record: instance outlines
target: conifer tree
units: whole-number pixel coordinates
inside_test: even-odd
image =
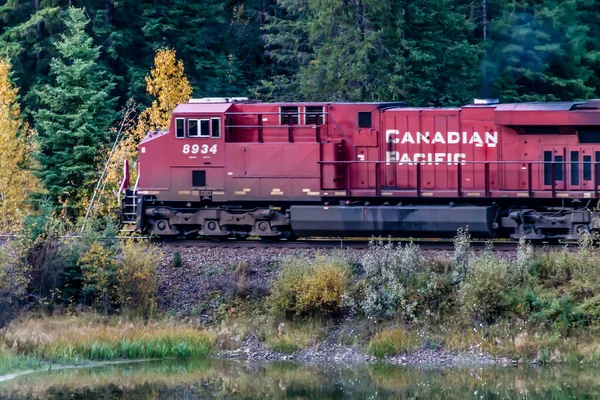
[[[31,134],[27,123],[21,119],[20,107],[17,101],[18,91],[10,79],[11,64],[4,60],[0,60],[0,231],[9,232],[17,231],[29,209],[29,195],[39,189],[38,182],[31,172],[32,162],[30,155],[32,149],[30,139]]]
[[[585,19],[584,7],[590,3],[586,0],[544,1],[521,0],[504,4],[499,15],[490,22],[490,44],[491,64],[487,75],[493,78],[496,94],[504,101],[549,101],[587,99],[598,94],[597,79],[594,70],[600,58],[596,47],[598,39],[590,36],[590,32],[597,32],[598,20],[596,15],[595,23]]]
[[[427,105],[433,103],[437,105],[460,104],[475,94],[478,78],[479,48],[473,41],[474,25],[469,17],[471,9],[457,0],[376,1],[372,0],[335,1],[315,0],[278,0],[278,13],[270,18],[265,28],[268,52],[281,72],[257,90],[263,97],[287,100],[350,101],[405,101],[415,105]]]
[[[99,48],[93,45],[92,39],[85,31],[88,19],[83,9],[70,7],[64,16],[65,32],[55,46],[59,57],[51,59],[50,72],[53,82],[42,86],[36,93],[39,98],[40,110],[35,113],[35,125],[39,134],[40,150],[37,155],[43,171],[38,175],[55,202],[64,204],[69,217],[74,218],[86,207],[95,183],[100,175],[97,169],[99,150],[111,140],[108,128],[116,120],[115,99],[111,97],[111,91],[114,86],[107,74],[97,62],[99,55]]]
[[[403,58],[404,67],[400,72],[404,78],[401,82],[403,100],[410,104],[421,106],[433,105],[438,106],[461,105],[469,103],[476,96],[479,76],[479,68],[482,45],[473,40],[476,26],[471,15],[471,7],[456,0],[409,0],[403,2],[401,17],[403,22],[403,30],[400,45],[401,51],[395,56]]]

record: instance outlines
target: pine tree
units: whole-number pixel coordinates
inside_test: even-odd
[[[598,51],[594,48],[597,38],[590,37],[591,21],[585,22],[583,10],[589,4],[589,0],[547,0],[542,2],[530,0],[520,0],[505,4],[500,11],[500,15],[490,23],[491,42],[488,51],[491,56],[491,67],[487,75],[492,77],[498,95],[505,101],[549,101],[587,99],[598,94],[597,80],[593,67],[598,65]],[[599,25],[596,17],[595,26]]]
[[[49,83],[48,71],[50,62],[54,54],[52,43],[56,38],[57,33],[61,30],[62,22],[59,16],[60,9],[57,1],[23,0],[8,0],[4,6],[0,7],[0,56],[11,61],[22,97],[23,113],[26,118],[31,117],[31,113],[37,106],[37,99],[33,93],[33,89],[44,83]]]
[[[446,105],[463,103],[476,94],[480,46],[473,42],[475,26],[471,19],[471,8],[459,0],[376,1],[372,0],[333,1],[317,0],[279,0],[277,14],[270,18],[265,28],[268,52],[279,67],[280,73],[257,90],[263,97],[288,100],[349,101],[405,101],[415,105]]]
[[[475,24],[471,16],[472,8],[458,0],[413,0],[403,2],[403,21],[404,31],[402,35],[400,55],[404,58],[405,68],[403,72],[404,78],[401,83],[403,98],[407,103],[420,106],[429,105],[443,106],[468,104],[476,95],[478,82],[481,47],[474,39]]]
[[[32,162],[29,155],[32,149],[30,140],[32,135],[27,124],[21,117],[20,107],[17,101],[18,92],[10,78],[11,65],[4,60],[0,60],[0,231],[14,232],[18,230],[29,209],[29,195],[39,189],[38,182],[31,172]]]
[[[40,110],[35,113],[35,125],[39,133],[40,149],[38,157],[43,170],[39,176],[53,200],[66,206],[69,217],[75,217],[86,207],[95,183],[99,176],[97,169],[97,159],[103,146],[110,142],[111,136],[107,131],[116,118],[116,114],[114,110],[115,100],[110,93],[114,86],[105,72],[97,62],[99,55],[99,48],[94,46],[92,39],[85,31],[88,19],[83,9],[69,7],[64,20],[66,31],[55,45],[59,56],[53,59],[50,66],[50,72],[53,82],[42,86],[36,93],[39,98]]]

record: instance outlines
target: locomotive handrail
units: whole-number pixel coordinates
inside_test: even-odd
[[[527,191],[529,197],[533,197],[534,192],[533,183],[532,166],[535,165],[551,166],[550,177],[550,184],[541,185],[551,188],[540,188],[539,191],[546,191],[550,190],[552,194],[552,198],[557,198],[557,165],[563,167],[569,165],[574,165],[579,166],[585,162],[560,161],[461,161],[456,162],[430,162],[426,161],[410,162],[403,162],[401,166],[412,166],[416,167],[416,188],[414,188],[419,198],[421,195],[422,167],[427,165],[430,166],[451,166],[456,167],[457,177],[457,197],[463,197],[462,178],[462,170],[465,165],[484,165],[484,188],[485,196],[489,197],[491,192],[490,185],[490,165],[520,165],[527,166],[520,169],[527,169],[527,189],[498,189],[500,190],[518,192]],[[319,164],[330,165],[345,165],[346,169],[345,180],[346,191],[354,190],[350,187],[350,166],[354,164],[368,164],[375,165],[375,191],[377,196],[380,196],[382,187],[380,183],[381,177],[381,165],[384,164],[391,167],[397,166],[401,162],[384,160],[364,161],[356,160],[354,161],[318,161]],[[587,162],[590,166],[592,174],[592,179],[584,179],[584,181],[593,181],[593,188],[585,188],[581,187],[574,189],[567,189],[568,178],[564,175],[559,181],[564,183],[563,191],[579,191],[588,192],[593,191],[594,198],[598,198],[600,193],[598,186],[600,183],[600,162],[596,161],[594,162]]]
[[[352,141],[330,113],[324,111],[322,112],[296,112],[292,113],[270,112],[229,112],[225,113],[226,116],[233,115],[308,115],[327,115],[340,132],[345,140],[347,141],[352,148],[353,154],[353,161],[356,161],[356,147]],[[262,125],[262,121],[259,120],[260,124],[254,125],[226,125],[226,128],[240,128],[245,129],[256,128],[263,129],[269,127],[279,128],[279,129],[287,127],[303,127],[310,128],[317,126],[326,125],[325,123],[321,124],[291,124],[272,126],[266,125]]]

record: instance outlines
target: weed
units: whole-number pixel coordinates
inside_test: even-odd
[[[379,358],[401,354],[407,354],[417,349],[421,344],[420,338],[414,334],[403,328],[394,328],[390,329],[385,329],[370,340],[369,348],[373,355]]]
[[[176,250],[173,254],[173,256],[171,266],[174,268],[179,268],[181,267],[183,262],[182,257],[182,256],[179,250]]]

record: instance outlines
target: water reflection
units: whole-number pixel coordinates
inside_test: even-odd
[[[12,380],[0,383],[0,399],[196,399],[200,398],[231,399],[429,399],[512,399],[516,398],[537,399],[600,398],[600,369],[559,368],[424,368],[377,365],[354,367],[333,366],[317,367],[287,363],[249,364],[234,361],[204,360],[185,362],[154,362],[114,365],[42,372],[20,376]]]

